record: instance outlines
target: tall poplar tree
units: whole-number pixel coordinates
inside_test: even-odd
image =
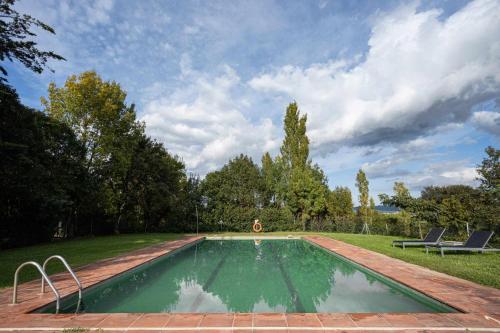
[[[360,205],[359,209],[359,213],[363,220],[363,222],[367,222],[367,219],[369,211],[369,183],[365,173],[361,168],[357,173],[356,180],[356,185],[358,189],[359,195],[359,201]]]
[[[306,134],[306,129],[307,115],[301,115],[296,102],[292,102],[287,108],[284,120],[284,127],[285,137],[282,145],[280,149],[282,161],[289,170],[298,168],[303,169],[310,163],[309,158],[309,140]]]

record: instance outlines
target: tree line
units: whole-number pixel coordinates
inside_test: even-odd
[[[368,232],[380,234],[423,237],[431,226],[442,226],[447,228],[449,237],[464,238],[474,229],[482,229],[500,231],[500,151],[492,147],[485,148],[486,156],[477,169],[481,185],[477,188],[465,185],[433,186],[424,187],[419,198],[412,197],[409,190],[403,182],[395,182],[393,195],[384,194],[378,195],[382,204],[401,209],[395,214],[384,214],[376,210],[374,198],[369,195],[369,180],[362,168],[357,173],[355,183],[359,193],[358,200],[359,206],[354,209],[352,195],[348,187],[336,187],[331,190],[323,170],[309,158],[309,142],[306,131],[307,116],[300,114],[297,104],[293,102],[286,109],[283,126],[284,137],[279,154],[273,158],[268,152],[263,155],[259,167],[249,156],[241,155],[231,160],[219,170],[209,173],[200,184],[200,201],[196,204],[203,208],[202,230],[251,231],[252,222],[256,217],[262,222],[266,231],[320,231],[343,232]]]
[[[330,191],[324,171],[317,165],[313,164],[309,156],[309,140],[306,133],[306,115],[301,115],[297,103],[293,102],[287,107],[284,118],[284,139],[278,155],[273,159],[268,151],[262,157],[260,167],[251,158],[243,154],[231,160],[219,170],[209,173],[200,184],[200,191],[202,202],[204,228],[213,229],[220,223],[223,230],[240,231],[251,231],[253,220],[257,218],[262,222],[266,231],[289,230],[324,230],[332,220],[349,220],[354,216],[350,189],[341,186]]]

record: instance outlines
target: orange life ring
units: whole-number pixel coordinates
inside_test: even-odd
[[[256,219],[253,225],[253,227],[252,227],[254,232],[258,233],[262,231],[262,224],[257,220]]]

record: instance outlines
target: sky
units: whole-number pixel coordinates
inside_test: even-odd
[[[311,159],[325,171],[330,187],[349,186],[356,202],[355,176],[360,167],[366,172],[370,183],[370,194],[378,202],[378,193],[391,193],[394,181],[404,181],[415,196],[426,186],[458,184],[477,185],[475,168],[485,156],[484,149],[490,144],[498,149],[500,134],[500,0],[354,1],[349,0],[247,1],[19,0],[15,6],[18,11],[30,14],[55,28],[56,35],[40,33],[36,38],[41,48],[54,51],[68,60],[49,64],[54,72],[32,73],[17,63],[8,64],[9,81],[17,90],[25,104],[41,110],[40,97],[47,95],[48,84],[52,81],[61,86],[69,75],[95,69],[104,79],[117,81],[127,93],[127,102],[136,104],[139,120],[146,122],[146,132],[163,143],[170,152],[182,158],[188,171],[202,176],[218,168],[240,153],[249,154],[257,164],[266,150],[276,157],[283,138],[282,121],[287,104],[296,100],[302,113],[307,114]]]

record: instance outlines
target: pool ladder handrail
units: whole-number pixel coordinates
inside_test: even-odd
[[[46,271],[46,267],[49,261],[53,259],[58,259],[62,262],[65,267],[77,284],[79,296],[78,304],[80,304],[82,297],[82,286],[78,278],[70,266],[67,262],[62,256],[58,255],[54,255],[48,258],[47,258],[43,264],[43,269],[44,273]],[[43,278],[42,277],[41,284],[41,293],[43,294],[45,291],[45,282]]]
[[[17,297],[18,281],[18,277],[20,270],[26,266],[31,265],[35,266],[42,276],[42,280],[46,280],[48,284],[54,293],[56,297],[56,313],[60,312],[59,311],[60,305],[60,295],[58,291],[55,287],[50,279],[47,275],[43,268],[36,262],[34,261],[27,261],[29,262],[25,262],[18,267],[15,272],[14,279],[14,283],[13,296],[12,305],[17,304]]]

